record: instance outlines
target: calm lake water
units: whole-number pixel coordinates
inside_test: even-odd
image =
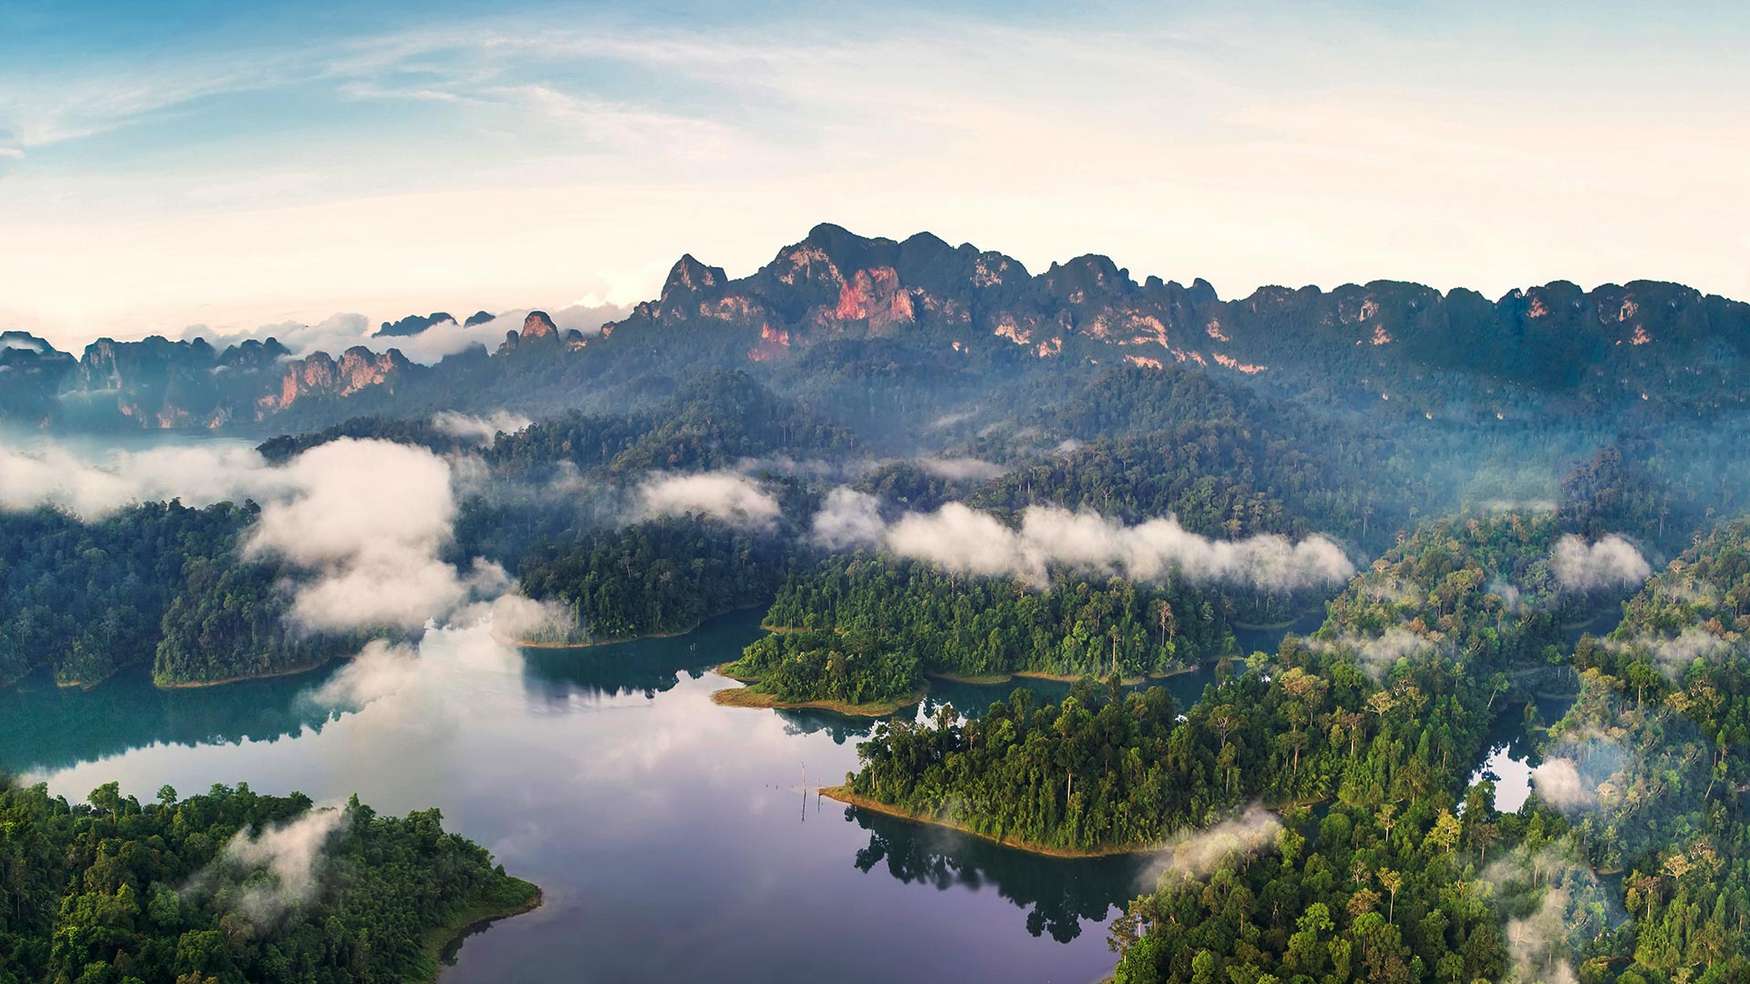
[[[755,612],[716,621],[688,636],[583,650],[518,652],[477,633],[428,634],[415,674],[354,681],[347,669],[192,691],[157,691],[140,671],[87,692],[58,690],[44,677],[0,695],[0,770],[20,772],[75,800],[112,778],[144,800],[166,782],[186,794],[241,781],[262,792],[302,791],[322,802],[356,793],[381,812],[440,807],[449,826],[488,846],[509,871],[542,885],[547,903],[534,913],[496,924],[463,942],[445,982],[657,979],[886,981],[897,977],[1093,982],[1113,965],[1104,927],[1143,886],[1137,858],[1068,861],[1033,857],[948,832],[856,811],[813,795],[812,787],[842,781],[870,724],[830,715],[719,707],[709,694],[734,683],[709,671],[759,634]],[[1011,687],[938,686],[917,714],[945,699],[972,715]],[[332,710],[310,698],[322,684],[350,684],[375,698]],[[1183,705],[1194,700],[1209,677],[1195,673],[1167,681]],[[1064,685],[1029,681],[1025,685],[1055,699]]]
[[[1470,777],[1471,786],[1486,778],[1496,783],[1494,801],[1496,809],[1505,812],[1519,812],[1532,791],[1532,770],[1542,762],[1536,747],[1541,736],[1534,728],[1546,728],[1563,718],[1572,702],[1573,698],[1552,696],[1507,706],[1495,721],[1488,736],[1489,751]],[[1528,708],[1535,714],[1528,718]]]

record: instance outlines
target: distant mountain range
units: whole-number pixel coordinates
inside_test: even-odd
[[[1744,406],[1750,357],[1750,305],[1665,282],[1639,281],[1589,290],[1560,281],[1490,299],[1475,292],[1384,281],[1333,289],[1265,287],[1244,298],[1222,301],[1208,282],[1138,281],[1103,255],[1082,255],[1035,274],[1011,257],[919,233],[903,241],[865,238],[824,223],[748,277],[736,278],[687,254],[674,264],[659,295],[594,335],[559,330],[542,311],[529,314],[521,329],[425,367],[382,345],[294,355],[273,338],[218,348],[202,340],[93,341],[77,359],[22,331],[0,334],[0,416],[35,427],[283,430],[325,424],[356,414],[506,407],[529,412],[642,403],[665,397],[690,371],[738,365],[797,391],[906,415],[929,414],[997,387],[1122,363],[1152,371],[1196,371],[1340,411],[1481,422],[1554,412],[1702,417]],[[438,311],[382,323],[375,338],[412,337],[455,317]],[[483,310],[465,319],[469,329],[494,320]]]

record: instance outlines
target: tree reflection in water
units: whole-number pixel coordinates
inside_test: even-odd
[[[901,883],[930,885],[941,891],[958,885],[976,890],[993,887],[999,896],[1027,911],[1026,927],[1033,936],[1044,934],[1063,944],[1079,938],[1085,923],[1100,923],[1119,913],[1139,891],[1139,881],[1147,869],[1147,858],[1136,856],[1084,859],[1057,859],[1034,856],[940,828],[910,822],[853,807],[844,808],[844,818],[870,831],[869,844],[855,853],[854,865],[866,874],[880,866]]]

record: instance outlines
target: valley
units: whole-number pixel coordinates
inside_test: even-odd
[[[546,980],[585,960],[601,975],[804,979],[829,962],[847,979],[888,979],[884,956],[904,945],[917,971],[1028,979],[1203,980],[1725,980],[1747,965],[1738,885],[1745,610],[1743,412],[1730,385],[1750,323],[1743,306],[1669,285],[1533,289],[1496,301],[1390,283],[1219,300],[1208,285],[1138,284],[1101,257],[1080,257],[1033,276],[1005,257],[920,236],[894,243],[823,225],[746,279],[683,258],[660,296],[592,335],[529,314],[513,338],[425,365],[365,347],[336,362],[261,343],[99,342],[76,361],[17,338],[6,350],[0,480],[0,762],[16,810],[97,825],[208,807],[140,799],[162,786],[306,796],[303,824],[334,809],[437,810],[494,878],[467,903],[401,921],[390,967],[427,966],[435,944],[447,979]],[[198,968],[175,951],[234,916],[226,897],[87,950],[86,964]],[[134,861],[82,899],[168,891],[204,846],[173,863]],[[46,893],[1,946],[44,974],[71,958],[31,942],[58,919]],[[342,877],[318,875],[287,926],[356,904]],[[475,329],[435,315],[402,319],[376,346]],[[227,937],[225,959],[263,968],[256,928]]]

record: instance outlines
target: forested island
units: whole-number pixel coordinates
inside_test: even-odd
[[[336,359],[271,343],[95,342],[78,360],[16,333],[0,351],[0,415],[32,436],[0,453],[0,685],[95,687],[132,672],[167,690],[297,673],[369,651],[412,680],[449,671],[421,645],[470,633],[500,666],[529,644],[580,681],[609,676],[610,642],[682,634],[727,611],[761,618],[724,652],[690,654],[676,664],[743,682],[712,697],[727,706],[815,710],[864,742],[834,797],[1041,856],[1143,855],[1153,867],[1110,930],[1118,982],[1716,984],[1750,978],[1750,481],[1744,459],[1750,307],[1669,284],[1533,287],[1498,299],[1387,282],[1219,299],[1208,283],[1137,282],[1105,257],[1081,256],[1032,275],[1010,258],[922,235],[894,243],[823,225],[745,279],[684,257],[657,297],[587,338],[531,311],[515,331],[427,366],[359,347]],[[83,805],[15,785],[0,792],[0,981],[399,980],[432,976],[432,941],[538,898],[426,812],[398,820],[235,788],[141,804],[103,786]],[[313,822],[322,828],[328,874],[266,922],[257,903],[277,882],[234,871],[235,854]],[[122,429],[212,432],[232,443],[82,457],[67,438]],[[933,681],[997,685],[1022,677],[1059,681],[1048,699],[1024,688],[966,715],[947,705],[916,721]],[[1505,731],[1525,750],[1525,802],[1502,805],[1486,765]],[[387,502],[366,524],[336,521],[372,492]],[[409,339],[444,321],[435,314],[385,323]],[[1161,681],[1194,670],[1203,693],[1175,698]],[[680,679],[667,664],[641,673],[654,693]],[[280,547],[259,546],[278,515]]]
[[[846,714],[881,717],[918,702],[923,695],[923,680],[916,660],[869,634],[808,631],[770,633],[747,647],[741,658],[717,668],[720,673],[751,685],[743,688],[718,691],[713,700],[734,706],[824,709]]]
[[[153,803],[122,796],[113,783],[93,791],[87,803],[75,803],[8,782],[0,784],[0,871],[4,871],[7,904],[0,916],[0,981],[181,982],[429,981],[437,979],[441,949],[472,926],[532,909],[542,900],[538,887],[506,874],[477,844],[443,830],[436,809],[397,818],[380,816],[354,798],[340,806],[317,806],[303,796],[262,796],[239,784],[184,798],[166,786]]]
[[[831,796],[912,819],[943,824],[1026,850],[1063,855],[1164,849],[1161,889],[1140,899],[1114,930],[1119,981],[1254,979],[1416,980],[1543,979],[1505,928],[1517,920],[1556,920],[1563,929],[1537,945],[1557,977],[1572,934],[1582,979],[1663,981],[1689,967],[1706,971],[1697,980],[1730,981],[1750,967],[1739,943],[1725,947],[1745,903],[1730,881],[1706,889],[1713,914],[1696,908],[1698,886],[1723,870],[1718,853],[1747,835],[1735,809],[1745,785],[1727,751],[1745,736],[1736,697],[1746,665],[1739,639],[1750,623],[1750,554],[1741,522],[1717,530],[1631,598],[1611,640],[1580,640],[1581,696],[1542,741],[1561,768],[1578,763],[1580,785],[1541,778],[1526,809],[1499,813],[1490,783],[1466,780],[1493,715],[1521,713],[1514,672],[1563,658],[1562,612],[1598,603],[1597,597],[1560,597],[1546,568],[1557,527],[1551,517],[1508,516],[1427,526],[1392,550],[1331,603],[1327,623],[1307,639],[1288,638],[1277,654],[1260,654],[1182,713],[1160,687],[1126,694],[1112,681],[1080,683],[1062,703],[1042,705],[1024,690],[969,721],[944,708],[932,724],[884,723],[858,753],[863,765]],[[1227,839],[1188,856],[1181,845],[1213,829]],[[1625,909],[1611,916],[1610,877],[1629,885]]]

